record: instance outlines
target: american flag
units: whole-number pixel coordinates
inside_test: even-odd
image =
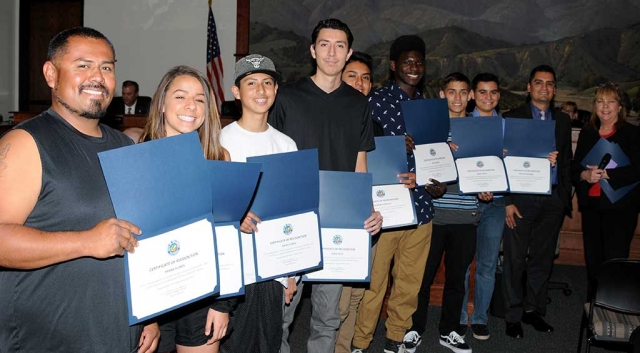
[[[223,75],[224,75],[220,47],[217,34],[215,21],[211,7],[211,0],[208,0],[209,9],[208,20],[207,49],[207,73],[208,79],[213,89],[217,104],[218,109],[220,109],[221,103],[225,101],[224,95],[223,82],[224,84]]]

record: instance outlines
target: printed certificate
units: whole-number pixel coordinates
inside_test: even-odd
[[[504,157],[505,168],[507,173],[510,190],[511,193],[542,194],[551,194],[551,170],[550,162],[545,158],[515,157]]]
[[[417,185],[421,185],[432,184],[428,179],[432,178],[444,183],[456,180],[458,176],[453,156],[447,143],[435,143],[431,144],[419,145],[415,146],[414,155],[416,166],[416,179]]]
[[[306,273],[305,280],[314,281],[339,282],[368,282],[370,274],[370,260],[371,246],[370,242],[371,236],[363,229],[321,228],[321,232],[323,248],[323,259],[324,265],[322,270]]]
[[[268,220],[264,220],[260,223],[258,232],[253,234],[255,254],[256,281],[262,281],[281,277],[322,267],[322,249],[319,231],[318,215],[314,212],[307,212],[290,216]]]
[[[220,279],[220,297],[226,297],[244,294],[241,246],[238,228],[233,225],[215,226],[216,238],[216,242],[218,254],[218,260]]]
[[[372,197],[374,209],[382,214],[383,218],[383,229],[394,228],[409,225],[416,224],[417,222],[411,191],[402,184],[394,184],[390,185],[378,185],[372,187]]]
[[[217,285],[218,280],[213,228],[211,223],[208,219],[203,219],[168,232],[140,240],[135,252],[128,254],[126,268],[128,281],[127,286],[130,296],[130,311],[132,316],[138,319],[153,317],[170,309],[181,306],[212,294]]]
[[[503,162],[501,158],[494,156],[484,156],[480,157],[458,158],[456,162],[459,178],[459,185],[460,193],[464,194],[486,192],[506,192],[508,188],[507,180]]]

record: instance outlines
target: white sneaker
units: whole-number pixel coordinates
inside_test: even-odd
[[[472,349],[465,343],[463,338],[454,331],[452,331],[448,336],[444,335],[440,335],[440,343],[441,345],[450,349],[456,353],[471,353]]]
[[[405,348],[406,353],[415,353],[416,349],[420,345],[422,340],[420,335],[415,331],[410,331],[405,334],[405,335],[403,339],[403,343]]]

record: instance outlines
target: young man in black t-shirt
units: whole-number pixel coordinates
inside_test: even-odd
[[[281,87],[273,109],[269,117],[269,124],[292,138],[300,150],[318,148],[320,170],[367,172],[366,152],[375,149],[368,102],[362,94],[342,81],[341,74],[347,60],[352,52],[353,37],[347,25],[336,19],[327,19],[319,22],[312,34],[310,52],[316,63],[317,72],[312,76],[304,78],[290,85]],[[311,353],[319,352],[333,353],[336,339],[336,333],[340,325],[340,317],[338,305],[342,289],[342,284],[313,284],[311,299],[313,307],[307,351]],[[284,328],[281,353],[289,353],[288,336],[288,326],[292,322],[294,313],[300,298],[301,285],[296,296],[290,306],[285,308]],[[379,212],[373,212],[371,217],[363,221],[364,228],[373,235],[379,232],[382,224],[382,218]]]

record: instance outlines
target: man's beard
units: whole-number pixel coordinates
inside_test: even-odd
[[[54,94],[55,100],[63,106],[68,110],[77,115],[85,118],[90,119],[98,120],[104,117],[106,113],[107,107],[103,107],[102,102],[97,100],[91,100],[90,107],[86,110],[82,110],[74,108],[62,100],[62,99],[58,94],[58,89],[56,84],[56,88],[53,90]],[[110,97],[110,93],[103,85],[94,85],[89,87],[87,86],[80,86],[78,89],[80,95],[83,88],[88,88],[104,91],[106,97]]]

